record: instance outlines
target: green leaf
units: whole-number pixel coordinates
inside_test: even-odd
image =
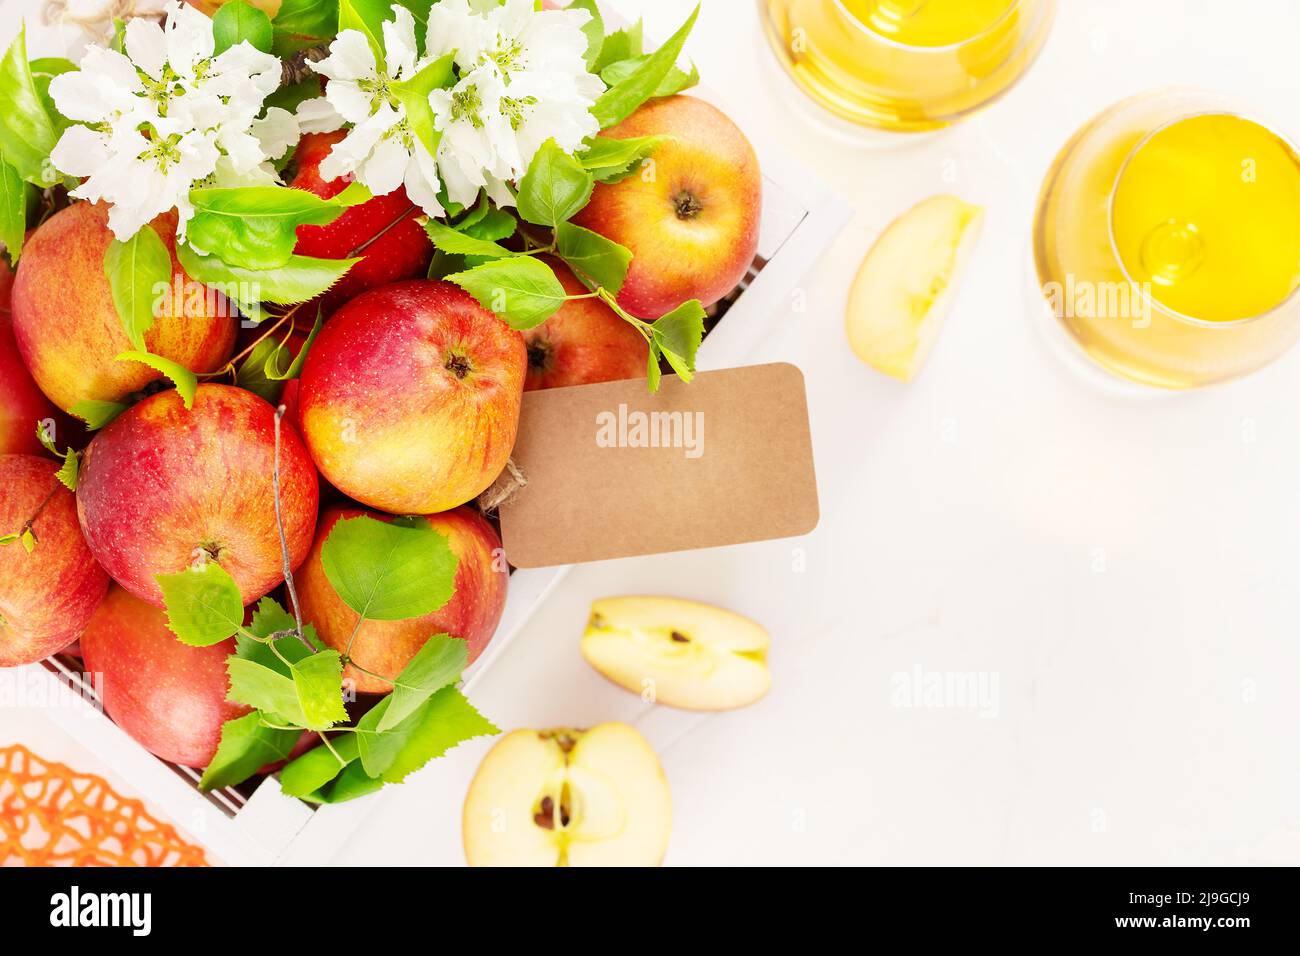
[[[340,0],[339,7],[338,33],[348,29],[358,30],[365,36],[375,55],[377,63],[385,63],[382,30],[382,24],[385,20],[393,18],[391,12],[391,0]]]
[[[239,630],[243,620],[243,608],[238,587],[228,573],[214,561],[174,574],[162,574],[154,576],[163,593],[169,627],[182,643],[192,646],[211,646],[228,638]]]
[[[109,283],[112,300],[126,335],[137,352],[148,352],[143,337],[155,323],[159,290],[168,288],[172,279],[172,262],[167,247],[151,226],[145,224],[126,242],[114,238],[108,245],[104,260],[104,271]]]
[[[344,603],[364,617],[377,620],[397,620],[424,616],[443,606],[453,596],[457,560],[445,536],[424,522],[410,523],[382,521],[366,515],[339,520],[331,530],[322,548],[322,566],[329,581]]]
[[[454,53],[449,53],[423,68],[411,79],[390,84],[390,89],[404,107],[407,119],[412,131],[432,157],[436,156],[442,134],[435,129],[433,110],[428,96],[433,90],[455,85]]]
[[[366,773],[387,783],[399,783],[408,775],[463,741],[480,736],[499,733],[498,729],[481,715],[456,687],[444,687],[421,704],[414,712],[391,728],[384,730],[377,729],[391,704],[392,697],[386,697],[359,721],[357,732],[361,762]]]
[[[286,367],[282,367],[282,356],[288,351],[287,347],[292,335],[292,328],[270,357],[266,359],[264,370],[266,376],[269,380],[278,382],[285,381],[299,377],[310,349],[314,343],[324,323],[323,311],[318,307],[315,321],[312,328],[298,353]]]
[[[618,139],[598,136],[590,139],[585,148],[576,156],[584,167],[592,171],[597,181],[603,183],[616,183],[635,173],[644,161],[649,156],[664,142],[672,138],[667,136],[653,136]]]
[[[523,219],[534,224],[553,227],[571,217],[584,207],[590,198],[594,185],[593,177],[576,159],[564,152],[553,139],[548,139],[538,150],[520,182],[517,204],[518,212]]]
[[[35,549],[38,543],[38,539],[31,527],[25,527],[22,531],[19,537],[22,545],[27,554],[31,554]]]
[[[482,219],[469,225],[457,224],[457,230],[479,239],[490,241],[502,240],[514,235],[518,225],[517,221],[513,215],[506,210],[498,209],[490,209]]]
[[[544,321],[566,301],[567,294],[551,268],[534,258],[525,255],[486,262],[465,271],[447,275],[447,279],[469,292],[481,305],[498,315],[513,328],[521,331],[534,327]]]
[[[116,356],[117,361],[135,361],[146,365],[162,373],[174,383],[186,409],[192,408],[198,382],[196,374],[178,363],[164,357],[141,351],[127,351]]]
[[[282,345],[272,337],[267,337],[255,343],[248,355],[238,367],[236,373],[236,386],[250,391],[274,405],[279,403],[283,390],[283,383],[273,380],[266,374],[268,366],[274,361],[276,353]]]
[[[391,703],[376,727],[380,731],[389,730],[410,715],[434,693],[458,680],[468,661],[468,646],[465,640],[444,634],[437,634],[430,637],[395,679]]]
[[[593,72],[598,74],[610,65],[622,60],[640,56],[643,51],[643,23],[639,19],[634,25],[608,34],[604,39],[599,56],[594,65]]]
[[[692,64],[690,71],[686,72],[675,66],[670,69],[653,93],[652,99],[674,95],[698,84],[699,80],[698,66]],[[632,75],[645,61],[647,56],[629,58],[612,64],[601,72],[601,79],[610,87],[614,87]]]
[[[27,57],[24,25],[0,61],[0,155],[27,181],[43,187],[51,185],[59,178],[48,162],[50,153],[59,138],[56,120],[51,115],[45,98],[41,96]]]
[[[294,255],[283,265],[275,269],[257,270],[227,264],[215,255],[202,256],[187,244],[179,244],[176,249],[178,258],[186,273],[196,281],[218,286],[222,292],[239,303],[265,301],[286,305],[307,301],[331,288],[359,259],[324,259]],[[232,290],[249,289],[248,296],[232,294]]]
[[[19,533],[9,533],[0,535],[0,546],[5,546],[13,543],[19,540],[20,536]]]
[[[204,772],[199,784],[200,789],[206,791],[235,785],[244,781],[268,764],[285,759],[293,749],[300,735],[299,731],[286,731],[263,726],[261,714],[254,712],[223,723],[219,746],[212,760]]]
[[[302,798],[312,802],[331,804],[346,802],[367,795],[380,789],[385,785],[383,781],[369,776],[365,771],[359,760],[349,763],[331,784]]]
[[[359,754],[357,736],[353,733],[342,733],[330,740],[330,747],[322,745],[311,750],[287,764],[279,773],[280,789],[289,796],[305,797],[320,789],[333,780],[350,764],[357,759]]]
[[[236,634],[236,655],[242,658],[269,668],[287,678],[292,678],[292,666],[314,653],[321,645],[311,624],[304,624],[303,633],[313,647],[307,647],[295,635],[288,635],[274,640],[274,651],[269,642],[253,640],[253,636],[265,639],[276,633],[293,630],[296,626],[295,620],[271,597],[263,597],[257,606],[245,633]]]
[[[258,186],[223,188],[208,187],[190,190],[190,197],[195,213],[187,228],[187,243],[216,256],[229,265],[255,270],[278,269],[292,258],[297,239],[296,229],[304,225],[325,225],[333,222],[348,209],[372,199],[370,192],[360,183],[352,182],[334,197],[326,199],[304,190],[279,186]]]
[[[265,12],[250,5],[242,0],[231,0],[218,8],[212,19],[212,28],[215,45],[215,55],[246,41],[256,49],[266,53],[272,52],[273,32],[270,19]]]
[[[340,17],[338,0],[283,0],[273,19],[273,42],[272,51],[276,56],[285,57],[299,50],[331,39],[337,32]]]
[[[425,223],[425,230],[437,249],[450,254],[486,256],[492,258],[505,258],[517,254],[493,242],[473,237],[434,219],[428,219]]]
[[[649,392],[653,393],[658,391],[661,381],[661,374],[660,361],[662,354],[657,342],[652,338],[649,344],[649,353],[647,361],[647,387]]]
[[[0,241],[8,252],[11,264],[17,265],[25,237],[27,214],[27,185],[18,170],[0,158]]]
[[[72,415],[84,421],[90,430],[97,430],[106,426],[125,410],[128,406],[122,403],[99,400],[80,400],[69,410]]]
[[[605,29],[602,17],[595,0],[573,0],[566,9],[575,10],[585,10],[591,15],[591,19],[581,29],[588,40],[588,47],[585,58],[589,70],[593,69],[599,59],[605,38]]]
[[[656,95],[660,85],[674,68],[685,42],[698,16],[699,10],[698,4],[682,27],[660,48],[640,61],[634,70],[617,84],[602,94],[592,109],[593,115],[604,129],[619,123],[649,99]]]
[[[331,649],[320,651],[292,665],[293,682],[296,688],[301,709],[305,717],[302,725],[312,729],[323,729],[348,719],[342,695],[342,665],[340,652]]]
[[[76,491],[79,477],[80,453],[69,447],[65,452],[60,453],[47,429],[45,421],[41,420],[37,425],[36,432],[38,440],[45,449],[55,456],[64,459],[62,464],[55,477],[71,491]]]
[[[567,222],[558,224],[555,233],[558,253],[569,265],[580,280],[590,289],[603,288],[616,296],[625,282],[632,255],[629,249],[599,234]]]
[[[307,718],[300,702],[298,690],[293,679],[276,668],[237,654],[233,654],[227,658],[227,670],[229,677],[229,701],[247,705],[264,712],[273,723],[307,726]]]
[[[650,328],[655,342],[680,378],[688,382],[693,378],[696,355],[703,333],[703,325],[706,314],[699,300],[689,300],[655,321]]]

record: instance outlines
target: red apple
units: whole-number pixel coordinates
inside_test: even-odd
[[[620,183],[596,185],[590,203],[574,217],[574,222],[628,247],[635,255],[617,301],[625,310],[642,319],[655,319],[693,297],[709,307],[728,293],[744,278],[757,250],[763,184],[757,158],[745,136],[720,110],[697,98],[680,95],[650,101],[622,122],[599,135],[616,139],[650,136],[672,137],[655,150],[651,163]]]
[[[516,436],[527,358],[522,336],[476,302],[468,293],[448,282],[412,280],[368,291],[341,308],[324,326],[306,360],[299,389],[299,411],[308,448],[325,478],[341,491],[364,504],[397,514],[431,514],[465,503],[484,491],[503,469]]]
[[[42,454],[42,447],[36,436],[37,423],[43,421],[53,423],[56,441],[66,445],[69,436],[60,433],[70,430],[65,427],[67,420],[39,389],[19,354],[13,333],[7,297],[0,294],[0,454]],[[0,269],[7,269],[1,262]]]
[[[190,767],[206,767],[216,752],[223,722],[248,714],[250,708],[227,701],[230,686],[225,661],[235,649],[234,638],[204,648],[182,644],[167,625],[165,612],[113,585],[81,636],[81,650],[86,671],[97,676],[106,713],[135,740],[159,758]]]
[[[351,649],[351,658],[368,671],[395,677],[432,634],[444,633],[466,640],[471,663],[486,647],[498,625],[506,599],[508,571],[500,555],[501,541],[494,527],[472,508],[461,507],[426,517],[432,527],[446,536],[458,560],[454,596],[440,609],[423,617],[393,621],[366,620],[359,631]],[[388,515],[352,507],[333,507],[323,512],[313,549],[295,577],[305,619],[313,623],[323,643],[344,652],[359,616],[340,599],[325,574],[321,560],[323,544],[337,521],[365,514],[380,520],[392,520]],[[391,683],[363,673],[348,665],[343,676],[355,681],[358,692],[386,693],[392,689]]]
[[[0,666],[15,666],[40,660],[75,641],[106,592],[109,577],[94,560],[78,526],[74,496],[55,476],[58,464],[48,459],[30,455],[0,455],[0,535],[19,533],[29,524],[37,542],[30,554],[20,540],[0,546]]]
[[[404,189],[400,187],[392,193],[375,197],[360,205],[349,209],[333,222],[323,226],[299,226],[296,254],[321,258],[338,258],[362,257],[337,284],[322,297],[323,308],[327,315],[362,291],[399,280],[425,276],[433,253],[432,243],[415,218],[424,214],[409,199]],[[323,180],[318,167],[334,145],[344,137],[345,131],[304,135],[295,153],[296,172],[289,185],[327,199],[341,192],[348,183],[343,179]]]
[[[646,373],[649,348],[640,333],[605,304],[597,299],[569,300],[543,323],[523,333],[528,352],[528,371],[524,390],[587,384],[643,377]],[[588,291],[561,260],[544,257],[569,295],[580,295]]]
[[[133,406],[95,436],[83,456],[77,501],[81,524],[91,551],[113,578],[141,599],[162,607],[164,598],[154,576],[179,572],[198,562],[216,560],[239,585],[243,605],[253,603],[283,581],[281,550],[275,521],[272,477],[274,458],[274,408],[251,392],[224,385],[200,384],[190,411],[174,390],[163,391]],[[317,474],[295,429],[283,423],[280,462],[282,514],[293,567],[300,564],[310,547],[318,510]]]
[[[119,354],[133,349],[114,305],[104,265],[105,253],[113,237],[107,226],[107,206],[78,202],[56,213],[33,232],[23,251],[13,290],[13,331],[24,361],[41,390],[65,412],[82,400],[118,401],[162,378],[162,373],[138,362],[115,360]],[[214,372],[228,360],[238,327],[228,302],[189,279],[174,256],[176,213],[160,215],[151,225],[172,253],[172,287],[186,290],[182,301],[173,303],[170,296],[163,300],[151,328],[143,335],[148,351],[200,373]]]

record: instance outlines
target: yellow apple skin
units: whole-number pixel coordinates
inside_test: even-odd
[[[697,601],[668,597],[630,596],[600,599],[594,602],[580,648],[585,660],[603,676],[624,689],[656,703],[689,710],[714,711],[734,709],[752,704],[767,693],[771,682],[766,656],[771,638],[760,624],[733,612]]]
[[[164,375],[143,363],[116,360],[117,355],[133,349],[114,306],[104,266],[105,253],[114,235],[108,230],[106,205],[77,202],[53,215],[34,231],[23,250],[12,293],[12,328],[21,355],[40,389],[59,407],[68,412],[80,400],[119,401]],[[195,295],[188,304],[201,314],[188,316],[186,300],[165,310],[143,336],[148,351],[181,364],[195,373],[215,372],[228,360],[237,332],[237,321],[221,296]],[[172,288],[192,289],[175,255],[176,214],[169,211],[150,223],[172,255]]]
[[[501,738],[481,763],[467,793],[462,822],[466,859],[470,866],[656,866],[662,864],[671,834],[671,796],[661,764],[647,741],[628,724],[609,722],[584,730],[566,728],[548,731],[518,730]]]
[[[965,262],[977,238],[984,210],[951,195],[937,195],[921,201],[889,225],[869,250],[850,289],[846,313],[846,331],[853,351],[866,364],[905,383],[912,381],[923,365],[939,334]]]
[[[629,248],[634,257],[617,301],[624,309],[642,319],[656,319],[690,299],[699,299],[705,307],[716,303],[740,282],[752,263],[757,249],[762,198],[762,177],[755,152],[741,131],[720,111],[701,99],[680,95],[650,101],[620,123],[599,135],[616,139],[661,135],[672,137],[656,149],[648,166],[619,183],[597,184],[589,203],[572,220]]]

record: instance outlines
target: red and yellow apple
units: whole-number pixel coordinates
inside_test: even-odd
[[[78,512],[90,551],[117,582],[144,600],[161,607],[164,601],[155,575],[175,573],[208,561],[216,561],[238,584],[243,605],[251,604],[283,581],[282,560],[274,509],[274,408],[251,392],[224,385],[200,384],[191,409],[186,409],[175,390],[160,392],[130,408],[95,436],[84,454],[77,493]],[[310,547],[318,512],[317,474],[295,429],[281,423],[280,492],[284,528],[293,567],[301,563]]]
[[[424,213],[410,201],[403,187],[351,208],[326,226],[298,226],[295,252],[300,255],[336,259],[358,257],[362,258],[322,298],[322,306],[327,315],[363,291],[396,281],[425,276],[433,253],[432,243],[416,218]],[[322,180],[319,167],[334,145],[344,138],[344,131],[304,135],[297,148],[293,162],[297,170],[288,185],[313,193],[322,198],[332,198],[348,186],[344,179]]]
[[[447,512],[426,516],[430,525],[445,536],[458,561],[452,598],[442,608],[421,617],[395,621],[367,620],[356,633],[349,656],[360,666],[376,674],[396,676],[431,636],[442,632],[467,641],[470,663],[479,656],[493,636],[505,605],[509,571],[500,556],[501,541],[494,527],[472,508],[460,507]],[[338,520],[366,514],[379,520],[391,520],[390,516],[359,508],[339,507],[323,511],[313,549],[295,576],[304,618],[314,625],[322,642],[342,652],[346,650],[359,616],[341,600],[325,574],[321,558],[323,544]],[[365,693],[386,693],[392,689],[391,682],[373,677],[348,665],[343,676],[354,681],[357,691]]]
[[[567,301],[543,323],[522,333],[528,350],[528,371],[524,390],[560,387],[638,378],[646,374],[648,346],[639,332],[598,299],[587,298]],[[552,268],[568,295],[582,295],[588,291],[563,262],[548,256],[543,258]]]
[[[307,358],[300,381],[299,412],[307,445],[323,476],[345,494],[362,503],[395,514],[430,514],[448,510],[473,499],[492,483],[504,467],[516,437],[527,359],[523,338],[456,285],[446,282],[413,279],[368,291],[345,305],[325,324]]]
[[[19,534],[29,526],[36,543],[30,553],[19,539],[0,546],[0,666],[15,666],[40,660],[75,641],[106,592],[108,577],[91,555],[78,524],[74,496],[56,477],[57,462],[31,455],[0,455],[0,535]]]
[[[81,650],[86,671],[96,676],[106,712],[127,733],[157,757],[189,767],[206,767],[216,752],[223,722],[248,714],[250,708],[228,701],[229,685],[226,660],[235,649],[234,638],[204,648],[182,644],[168,627],[165,612],[113,585],[81,636]]]
[[[7,265],[0,259],[0,454],[42,454],[42,447],[36,436],[37,422],[48,421],[54,424],[55,440],[65,444],[68,438],[61,434],[66,419],[40,390],[20,356],[13,333],[10,306],[12,275]]]
[[[618,183],[597,184],[589,203],[572,221],[631,249],[634,257],[617,302],[630,313],[644,319],[656,319],[688,299],[698,299],[706,306],[716,303],[740,282],[752,263],[757,248],[762,198],[762,177],[755,152],[741,131],[719,110],[699,98],[681,95],[649,101],[626,119],[599,135],[616,139],[656,136],[668,136],[639,171]]]
[[[117,355],[133,349],[113,302],[104,263],[106,251],[113,237],[107,226],[107,206],[78,202],[56,213],[34,231],[24,248],[13,290],[13,328],[18,347],[36,383],[56,405],[68,412],[81,400],[118,401],[162,378],[162,373],[135,361],[117,361]],[[229,358],[238,326],[230,303],[189,280],[175,257],[175,212],[168,212],[150,223],[172,254],[172,288],[186,290],[183,296],[160,296],[152,326],[143,336],[147,350],[201,374],[217,370]],[[203,293],[190,295],[191,288]]]

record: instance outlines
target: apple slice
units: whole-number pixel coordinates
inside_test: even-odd
[[[743,707],[764,696],[771,684],[766,655],[770,640],[767,631],[756,622],[727,610],[696,601],[664,597],[615,597],[595,601],[580,648],[585,659],[606,678],[630,691],[657,702],[684,709],[714,711]]]
[[[950,195],[937,195],[920,202],[890,224],[866,254],[850,291],[846,314],[847,334],[856,356],[879,371],[909,383],[922,366],[939,333],[964,262],[974,244],[983,215],[983,209]]]
[[[662,863],[671,831],[671,798],[666,778],[654,750],[637,731],[625,724],[610,722],[586,730],[562,729],[547,731],[517,730],[503,737],[485,757],[470,785],[463,812],[463,840],[467,862],[472,866],[653,866]]]

